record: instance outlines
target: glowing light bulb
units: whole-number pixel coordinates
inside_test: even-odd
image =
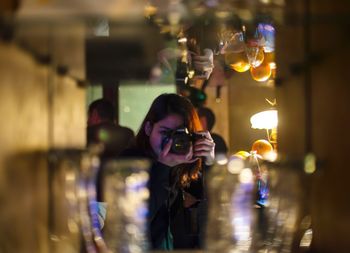
[[[254,129],[273,129],[277,127],[278,123],[278,117],[277,110],[266,110],[268,111],[263,111],[255,114],[250,118],[251,126]]]

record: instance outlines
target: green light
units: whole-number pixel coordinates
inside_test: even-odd
[[[98,134],[98,138],[100,141],[105,142],[108,140],[109,140],[109,135],[108,131],[104,130],[106,129],[101,129]]]
[[[316,159],[315,155],[310,153],[305,156],[304,163],[304,170],[307,174],[311,174],[315,172],[316,170]]]

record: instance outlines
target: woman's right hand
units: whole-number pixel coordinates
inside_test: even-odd
[[[166,165],[170,167],[173,167],[180,164],[188,163],[192,163],[199,159],[200,158],[193,158],[193,147],[191,146],[188,153],[181,155],[171,153],[170,151],[172,143],[172,139],[170,139],[166,144],[160,154],[159,153],[158,162],[159,162]]]

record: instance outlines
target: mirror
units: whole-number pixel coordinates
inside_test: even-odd
[[[263,194],[275,194],[274,189],[279,186],[279,172],[269,175],[270,169],[262,164],[276,158],[277,144],[277,129],[264,127],[251,128],[250,117],[262,111],[276,109],[275,90],[277,65],[275,59],[275,24],[280,21],[274,17],[284,5],[267,1],[234,1],[150,1],[146,4],[140,1],[100,1],[99,5],[89,4],[79,1],[51,1],[43,7],[34,1],[24,1],[15,15],[4,16],[4,26],[12,32],[3,37],[12,47],[14,58],[21,57],[16,64],[20,70],[29,69],[20,81],[31,84],[17,86],[15,90],[22,90],[17,109],[21,111],[21,100],[37,103],[35,116],[42,119],[40,123],[46,131],[35,125],[35,136],[41,135],[40,143],[29,139],[24,146],[14,147],[15,153],[24,148],[48,150],[59,147],[80,147],[89,154],[82,155],[78,176],[72,185],[64,184],[65,190],[78,186],[83,188],[69,192],[75,196],[80,209],[80,230],[84,242],[80,249],[89,252],[142,252],[148,248],[145,229],[148,197],[147,188],[149,163],[142,160],[127,161],[115,160],[137,132],[153,100],[162,93],[176,93],[188,98],[194,106],[210,108],[216,121],[212,129],[212,135],[217,147],[216,163],[204,179],[210,199],[197,203],[195,207],[208,204],[208,221],[201,224],[212,224],[218,217],[227,219],[226,239],[223,248],[247,250],[252,246],[257,251],[272,245],[271,233],[265,238],[267,231],[257,231],[263,245],[250,244],[257,221],[272,222],[258,217],[279,211],[279,194],[271,204],[274,208],[263,214],[260,210],[268,210]],[[112,103],[112,120],[119,124],[120,133],[115,135],[109,127],[86,129],[86,122],[95,121],[93,110],[89,111],[90,104],[101,97]],[[197,248],[203,247],[215,251],[217,242],[204,231],[190,231],[189,236]],[[191,204],[178,219],[197,219],[200,214]],[[242,208],[252,213],[247,222],[238,205],[243,189],[247,197]],[[214,203],[227,207],[217,212],[211,208],[210,198],[220,197]],[[96,141],[98,151],[88,153],[87,146]],[[40,96],[29,99],[30,90],[35,90]],[[287,220],[286,213],[281,211],[278,222]],[[290,245],[283,245],[283,252],[291,252]],[[8,52],[11,46],[3,45],[2,52]],[[260,194],[259,202],[255,201],[254,194]],[[65,172],[66,179],[72,177],[71,172]],[[191,223],[192,229],[198,229],[198,225]],[[73,251],[80,244],[75,241]],[[120,147],[113,146],[116,139]],[[45,247],[50,247],[51,243],[46,241]],[[283,229],[274,223],[276,230]],[[26,117],[30,118],[31,113],[27,111]],[[234,202],[237,208],[230,209]],[[27,245],[25,239],[21,248]],[[48,240],[58,240],[53,236]],[[272,188],[265,187],[271,183]]]

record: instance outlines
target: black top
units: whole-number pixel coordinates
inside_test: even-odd
[[[170,239],[171,235],[169,235],[170,227],[170,223],[174,218],[177,212],[178,207],[181,203],[178,192],[179,192],[177,188],[172,186],[174,180],[171,176],[174,169],[161,163],[156,163],[151,167],[150,176],[149,187],[150,191],[149,210],[150,236],[153,249],[164,249],[164,241],[168,240],[172,241],[169,243],[173,244],[172,239]]]
[[[201,201],[189,208],[184,208],[182,190],[178,187],[177,182],[176,168],[154,161],[151,156],[138,149],[128,148],[121,153],[121,157],[130,157],[147,158],[153,161],[150,171],[149,190],[150,188],[149,211],[148,219],[149,225],[149,237],[152,249],[168,249],[165,242],[170,240],[172,245],[175,249],[184,249],[199,248],[201,245],[201,234],[203,231],[205,223],[204,222],[206,215],[206,201],[203,200],[203,185],[202,178],[191,183],[190,187],[184,190],[189,193]]]
[[[180,200],[180,195],[178,189],[173,186],[177,183],[173,180],[177,177],[173,177],[174,168],[158,162],[153,159],[148,155],[138,149],[131,148],[125,150],[121,153],[121,157],[130,157],[147,158],[153,161],[150,171],[150,177],[148,185],[150,190],[149,209],[148,219],[149,227],[149,237],[152,249],[166,249],[164,243],[166,240],[170,240],[171,235],[169,235],[170,229],[170,221],[174,219],[177,210],[182,202]],[[171,246],[172,242],[170,242]]]

